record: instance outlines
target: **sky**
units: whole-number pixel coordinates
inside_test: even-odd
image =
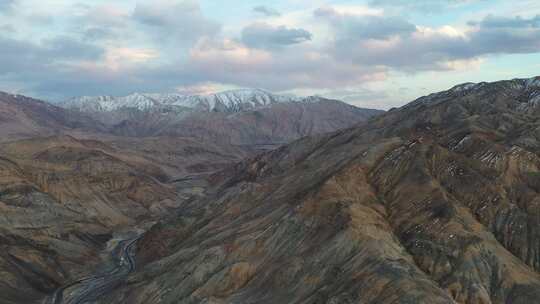
[[[176,92],[186,94],[205,94],[237,88],[260,88],[276,93],[323,96],[343,100],[357,106],[384,109],[400,106],[418,97],[446,89],[460,83],[531,77],[540,75],[540,0],[328,0],[272,0],[115,0],[0,0],[0,90],[55,101],[83,95],[125,95],[135,92]]]

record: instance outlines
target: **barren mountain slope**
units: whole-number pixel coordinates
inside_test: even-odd
[[[249,147],[255,145],[276,147],[280,145],[305,136],[321,134],[349,127],[368,120],[373,117],[382,113],[382,111],[358,108],[339,101],[317,98],[312,101],[283,103],[277,103],[270,106],[252,110],[239,112],[234,114],[219,112],[204,112],[192,113],[179,121],[157,132],[158,135],[178,135],[223,142],[229,144]],[[120,127],[116,126],[113,132],[120,132]]]
[[[96,132],[105,131],[105,127],[101,124],[93,120],[85,114],[69,111],[38,100],[19,95],[13,95],[0,92],[0,142],[4,142],[24,138],[29,138],[43,136],[49,136],[76,129],[88,132]]]
[[[78,140],[68,136],[37,138],[3,144],[0,148],[0,243],[0,303],[34,303],[60,286],[89,271],[99,259],[98,253],[117,230],[139,224],[163,216],[179,201],[176,189],[171,185],[163,183],[169,178],[159,167],[141,157],[119,154],[109,147],[99,142]]]
[[[100,261],[98,254],[116,232],[171,215],[183,202],[205,195],[208,175],[259,151],[261,147],[251,143],[246,145],[232,144],[227,136],[238,138],[236,129],[250,130],[257,129],[257,138],[272,137],[272,145],[307,134],[341,126],[340,114],[328,111],[326,119],[319,122],[309,119],[309,130],[283,136],[266,135],[268,124],[255,125],[255,120],[242,120],[219,123],[220,136],[198,137],[199,132],[189,136],[179,136],[173,132],[155,133],[160,136],[140,138],[113,134],[114,130],[83,113],[67,110],[27,97],[2,93],[0,97],[0,210],[0,274],[0,303],[35,303],[61,286],[91,272]],[[354,112],[344,118],[348,124],[364,119],[363,114]],[[225,115],[207,113],[206,119],[214,117],[222,121],[228,120]],[[256,115],[248,111],[234,115]]]
[[[146,100],[149,104],[141,102],[140,98],[150,98],[141,95],[136,98],[134,96],[108,100],[105,105],[94,104],[94,99],[81,98],[74,104],[62,104],[66,107],[90,116],[109,127],[109,132],[116,135],[139,137],[171,136],[190,137],[220,142],[228,144],[249,146],[255,144],[259,144],[276,146],[305,136],[329,132],[355,125],[383,112],[378,110],[358,108],[339,101],[315,97],[296,99],[287,99],[282,96],[266,94],[259,96],[242,95],[226,102],[215,96],[216,100],[196,99],[190,107],[175,105],[152,99]],[[113,101],[124,105],[115,107]]]
[[[475,303],[537,303],[540,296],[540,180],[539,135],[540,119],[536,101],[540,90],[540,78],[474,85],[469,84],[423,98],[377,118],[367,125],[322,136],[306,138],[255,158],[214,176],[214,194],[202,200],[186,203],[175,221],[158,224],[139,242],[138,263],[139,271],[131,277],[128,285],[103,299],[102,303]]]

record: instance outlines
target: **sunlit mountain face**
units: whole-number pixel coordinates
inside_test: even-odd
[[[475,304],[538,303],[540,298],[540,77],[540,3],[535,0],[445,0],[415,1],[391,0],[328,1],[90,0],[0,0],[0,304],[132,303],[137,304],[320,303],[394,304],[398,303]]]

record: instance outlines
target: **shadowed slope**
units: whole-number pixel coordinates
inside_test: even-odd
[[[105,145],[90,141],[83,141],[67,136],[62,136],[11,142],[0,147],[0,248],[0,294],[0,303],[34,303],[60,286],[92,268],[99,260],[98,253],[116,230],[137,225],[143,220],[147,221],[167,213],[177,199],[174,187],[161,183],[168,178],[158,167],[139,157],[119,155]]]
[[[3,142],[24,138],[28,138],[60,134],[77,129],[80,130],[94,132],[102,132],[106,129],[103,125],[93,120],[85,114],[72,112],[38,100],[19,95],[13,95],[0,92],[0,141]]]
[[[186,205],[176,221],[156,225],[139,244],[138,262],[141,270],[131,278],[131,284],[103,299],[103,303],[469,303],[535,303],[540,297],[538,175],[540,168],[536,130],[540,127],[535,100],[539,89],[539,78],[458,87],[420,99],[400,109],[389,112],[365,126],[317,137],[303,139],[214,176],[215,195]]]

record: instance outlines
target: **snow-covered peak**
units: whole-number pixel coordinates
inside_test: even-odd
[[[128,107],[136,108],[141,110],[145,110],[160,104],[160,102],[144,94],[136,93],[124,97],[116,98],[117,106],[121,108]]]
[[[450,91],[455,92],[461,92],[465,91],[470,90],[476,87],[478,84],[468,82],[470,83],[466,83],[455,86],[454,87],[450,89]]]
[[[58,104],[63,107],[89,112],[97,112],[114,111],[120,109],[127,109],[131,108],[141,110],[149,110],[155,107],[164,106],[176,106],[189,108],[198,111],[236,112],[264,107],[275,103],[292,102],[300,102],[305,99],[294,96],[272,94],[266,91],[259,89],[241,89],[226,91],[214,94],[202,95],[186,95],[173,93],[165,94],[146,94],[136,93],[121,97],[103,96],[98,96],[92,97],[86,96],[74,98]]]
[[[159,104],[159,102],[143,94],[136,93],[122,97],[104,96],[86,96],[78,97],[59,103],[59,106],[87,112],[92,112],[113,111],[122,108],[135,108],[141,110],[145,110],[150,108]]]
[[[181,105],[206,111],[229,112],[237,112],[267,106],[275,103],[292,102],[300,101],[300,98],[289,96],[277,95],[258,89],[248,90],[250,89],[242,89],[240,90],[232,90],[214,94],[187,96],[183,99],[176,101],[173,105]]]

